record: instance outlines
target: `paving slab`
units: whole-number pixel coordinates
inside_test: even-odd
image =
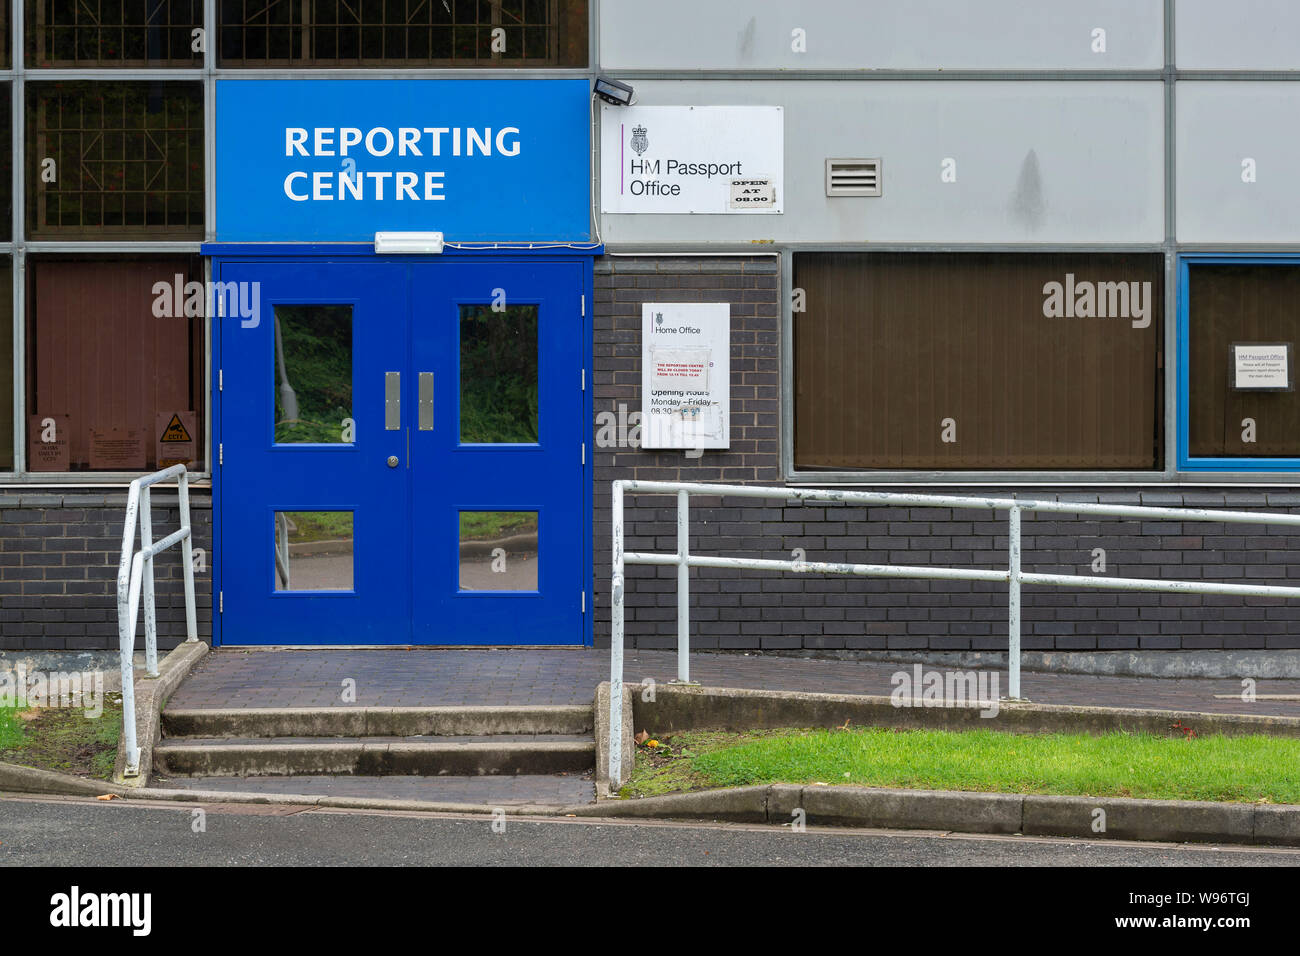
[[[169,701],[168,708],[321,707],[393,707],[474,705],[591,704],[598,683],[609,678],[609,649],[584,648],[396,649],[385,648],[256,650],[219,648],[203,659]],[[1234,679],[1168,679],[1023,672],[1021,692],[1036,703],[1141,708],[1277,716],[1300,716],[1300,701],[1270,700],[1241,701],[1241,683]],[[698,652],[691,656],[691,678],[707,686],[849,694],[890,694],[893,674],[912,669],[904,664]],[[623,678],[631,683],[649,678],[661,683],[675,678],[676,654],[663,651],[628,650]],[[1300,680],[1258,680],[1256,695],[1300,695]],[[343,701],[344,681],[355,681],[355,700]],[[1001,692],[1005,694],[1005,673],[1001,673]]]

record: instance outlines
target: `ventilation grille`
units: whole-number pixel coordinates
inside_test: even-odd
[[[825,183],[827,196],[881,196],[881,162],[880,158],[870,159],[828,159],[826,161]]]

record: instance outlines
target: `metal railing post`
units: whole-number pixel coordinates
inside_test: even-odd
[[[623,729],[622,725],[624,614],[624,558],[623,513],[624,491],[622,482],[614,481],[612,487],[611,516],[612,520],[611,633],[611,666],[609,700],[609,760],[608,771],[610,792],[616,792],[622,784],[622,751]]]
[[[144,552],[143,587],[145,630],[146,673],[151,678],[158,677],[157,640],[154,565],[153,556],[150,549],[153,543],[151,513],[151,498],[149,486],[144,486],[141,493],[140,530],[142,552]]]
[[[689,540],[689,492],[679,489],[677,497],[677,599],[678,603],[677,624],[678,663],[677,680],[681,683],[690,683],[689,666],[689,582],[690,576],[688,546]]]
[[[180,513],[180,526],[185,533],[181,551],[183,566],[184,598],[185,602],[187,642],[198,642],[192,543],[193,538],[188,495],[188,480],[187,471],[178,476],[178,505]]]
[[[186,609],[187,641],[198,641],[193,578],[192,529],[189,512],[187,473],[184,465],[174,465],[133,481],[129,486],[117,580],[117,604],[123,708],[123,735],[126,758],[123,777],[138,777],[140,772],[140,751],[137,738],[134,687],[134,647],[141,591],[145,604],[146,668],[149,677],[158,678],[156,601],[155,597],[154,556],[176,544],[183,544]],[[177,480],[180,529],[164,537],[156,545],[153,541],[150,486],[174,476]],[[142,549],[134,550],[138,524]]]
[[[123,712],[123,733],[126,758],[124,772],[125,777],[137,776],[139,772],[139,751],[136,733],[135,705],[133,671],[134,636],[129,603],[131,554],[134,548],[139,491],[139,479],[130,484],[124,523],[122,551],[117,582],[119,641]]]
[[[1020,700],[1021,583],[1021,507],[1013,504],[1009,509],[1008,520],[1008,546],[1009,550],[1008,583],[1009,596],[1008,605],[1009,631],[1008,669],[1008,698]]]

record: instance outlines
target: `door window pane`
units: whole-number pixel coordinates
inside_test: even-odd
[[[300,306],[276,306],[272,386],[274,391],[275,439],[276,443],[316,443],[351,444],[356,440],[352,401],[353,376],[352,365],[353,339],[352,307],[348,305],[304,305]]]
[[[460,311],[460,442],[465,443],[536,443],[538,439],[538,305],[511,305],[498,308],[484,305],[462,305]]]
[[[538,513],[531,511],[462,511],[459,517],[460,530],[459,553],[459,588],[463,591],[537,591],[538,584]]]
[[[119,238],[200,239],[204,238],[204,120],[202,84],[195,82],[32,82],[27,85],[27,220],[30,238]]]
[[[276,591],[353,590],[354,514],[350,511],[297,511],[275,513],[274,530],[274,587]]]
[[[191,298],[185,288],[202,291],[203,265],[199,257],[32,257],[28,261],[28,310],[26,370],[28,467],[34,471],[147,471],[158,467],[160,451],[164,460],[185,460],[193,468],[201,468],[204,445],[204,324],[201,293]],[[66,435],[65,448],[57,444]]]

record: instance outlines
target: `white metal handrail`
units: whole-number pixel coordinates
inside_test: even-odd
[[[181,544],[187,631],[187,642],[198,641],[192,554],[192,533],[189,508],[187,470],[185,464],[177,464],[132,481],[129,488],[117,582],[117,604],[126,760],[125,777],[138,776],[140,759],[136,732],[133,661],[140,597],[144,590],[146,669],[149,677],[158,677],[154,557],[176,544]],[[153,542],[150,487],[173,478],[177,481],[180,529],[157,542]],[[140,551],[134,550],[137,522],[139,526]]]
[[[1008,698],[1020,699],[1020,592],[1022,583],[1069,587],[1292,598],[1300,597],[1300,587],[1038,573],[1027,573],[1021,570],[1021,513],[1025,511],[1232,523],[1300,526],[1300,515],[996,498],[626,480],[612,482],[611,668],[609,774],[611,789],[621,785],[624,616],[624,568],[626,564],[677,566],[678,682],[689,683],[689,568],[702,567],[858,575],[869,577],[1006,582],[1009,588]],[[854,504],[1008,511],[1008,568],[997,570],[761,559],[693,555],[688,552],[690,495],[832,502]],[[677,546],[675,554],[624,551],[623,496],[626,492],[677,495]]]

